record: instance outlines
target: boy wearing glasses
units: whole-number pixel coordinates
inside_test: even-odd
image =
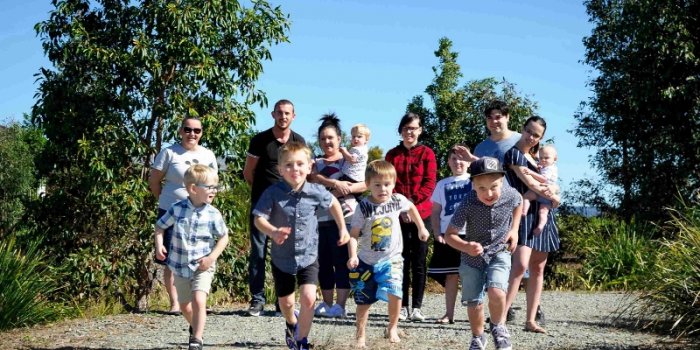
[[[206,317],[206,302],[214,274],[216,260],[228,244],[228,230],[220,212],[211,204],[218,191],[218,174],[208,166],[197,164],[188,168],[184,175],[184,184],[189,197],[173,204],[157,222],[155,232],[155,248],[157,258],[163,260],[167,258],[167,265],[174,273],[174,284],[177,291],[178,301],[183,315],[190,325],[189,350],[198,350],[203,348],[202,338]],[[165,230],[172,228],[172,241],[167,249],[163,243],[163,235]]]

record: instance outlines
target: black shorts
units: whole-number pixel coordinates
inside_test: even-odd
[[[294,293],[297,287],[306,284],[316,285],[318,281],[318,274],[319,268],[318,259],[315,262],[308,266],[301,269],[295,274],[289,274],[278,269],[273,262],[272,264],[272,272],[275,286],[275,290],[278,297],[284,297]]]
[[[171,249],[170,245],[172,240],[172,236],[173,228],[171,227],[164,231],[163,238],[163,245],[166,249],[168,253],[166,253],[166,255],[165,260],[160,260],[156,257],[154,255],[154,262],[161,265],[167,265],[167,255],[170,251]],[[158,208],[157,220],[161,218],[167,211],[160,208]]]
[[[432,278],[442,285],[444,286],[445,282],[445,276],[453,274],[459,274],[459,269],[461,262],[461,253],[447,244],[442,244],[434,241],[434,248],[432,257],[428,269],[428,276]]]

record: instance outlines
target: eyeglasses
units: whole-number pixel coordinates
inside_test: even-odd
[[[221,187],[217,185],[211,185],[199,184],[195,184],[195,186],[211,191],[220,191],[221,189]]]
[[[407,127],[403,127],[402,130],[404,132],[409,132],[413,133],[422,128],[420,127],[411,127],[405,126]]]
[[[202,129],[201,128],[197,128],[183,127],[183,131],[186,133],[190,133],[195,132],[193,133],[199,135],[202,131]]]

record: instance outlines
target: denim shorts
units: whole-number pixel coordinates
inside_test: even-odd
[[[482,304],[487,288],[497,288],[507,292],[511,265],[511,255],[508,251],[504,251],[491,258],[490,263],[483,268],[474,268],[462,263],[459,272],[462,285],[462,304],[467,306],[472,307]]]

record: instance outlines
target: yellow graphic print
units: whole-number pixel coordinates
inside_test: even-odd
[[[371,237],[371,249],[375,251],[385,251],[389,248],[391,240],[392,226],[392,219],[388,217],[377,218],[372,224],[371,229],[372,234]]]

